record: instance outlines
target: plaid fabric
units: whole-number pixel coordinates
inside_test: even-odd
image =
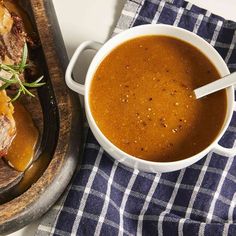
[[[60,202],[49,211],[39,227],[36,235],[163,235],[236,235],[236,206],[236,159],[218,155],[212,152],[197,163],[185,169],[171,173],[159,174],[144,173],[123,166],[108,156],[103,150],[89,131],[82,165]],[[128,0],[123,10],[115,31],[117,33],[130,27],[146,23],[161,23],[175,25],[189,30],[199,35],[214,46],[224,59],[231,71],[236,70],[236,23],[228,21],[205,10],[182,0],[163,1],[157,0]],[[235,147],[236,131],[236,111],[234,115],[229,128],[220,142],[225,147]]]

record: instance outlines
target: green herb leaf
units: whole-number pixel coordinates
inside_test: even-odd
[[[22,84],[26,87],[34,88],[39,87],[46,84],[43,82],[44,83],[39,83],[43,78],[43,76],[42,76],[35,81],[31,83],[22,82],[24,83]]]
[[[2,77],[0,77],[0,80],[6,83],[12,83],[12,80],[10,79],[6,79]]]
[[[13,102],[19,98],[21,94],[26,94],[34,97],[36,96],[27,89],[28,88],[36,88],[44,85],[46,83],[42,82],[41,82],[43,78],[43,76],[42,76],[33,82],[30,83],[21,81],[20,77],[23,73],[26,67],[28,67],[27,60],[28,55],[28,51],[27,44],[25,43],[23,48],[22,57],[20,63],[16,65],[0,64],[0,71],[7,71],[10,76],[10,78],[5,78],[0,76],[0,80],[4,83],[0,86],[0,90],[3,90],[12,85],[17,85],[18,89],[18,90],[16,94],[11,100],[11,102]]]
[[[10,102],[14,102],[15,101],[19,98],[21,94],[21,90],[18,90],[17,95],[16,93],[15,97],[13,97],[10,101]]]
[[[22,72],[23,72],[24,68],[25,70],[28,54],[28,48],[26,43],[25,42],[23,49],[22,57],[21,61],[19,65],[19,71]]]
[[[10,86],[10,84],[6,83],[4,84],[1,86],[0,85],[0,90],[3,90]]]
[[[34,97],[36,96],[29,91],[29,90],[25,88],[24,90],[26,94],[30,95],[30,96]]]

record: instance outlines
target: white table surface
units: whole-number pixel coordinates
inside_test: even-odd
[[[60,26],[68,55],[70,56],[78,45],[85,40],[95,40],[100,42],[104,42],[109,38],[122,10],[125,0],[57,0],[53,0],[54,4]],[[189,0],[189,1],[212,12],[228,19],[236,21],[236,0]],[[33,235],[40,221],[39,220],[8,236],[29,236]],[[83,76],[88,65],[90,56],[88,54],[81,62],[80,67],[83,71],[77,72],[78,76],[84,77]]]

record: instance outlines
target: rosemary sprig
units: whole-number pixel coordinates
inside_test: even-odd
[[[0,71],[3,71],[8,72],[8,77],[11,77],[9,78],[4,78],[0,76],[0,80],[4,83],[0,86],[0,90],[3,90],[7,88],[12,85],[17,85],[18,89],[18,90],[15,95],[11,100],[11,102],[13,102],[18,99],[21,95],[22,94],[26,94],[35,97],[35,95],[30,92],[28,88],[36,88],[41,86],[45,84],[46,83],[41,82],[43,78],[43,76],[42,76],[35,81],[30,83],[22,81],[21,81],[20,77],[24,72],[24,71],[28,66],[27,61],[28,53],[28,49],[26,43],[25,44],[23,50],[22,57],[20,63],[16,65],[0,64]]]

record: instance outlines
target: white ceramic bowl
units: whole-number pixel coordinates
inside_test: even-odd
[[[204,40],[195,34],[183,29],[172,26],[164,25],[144,25],[135,27],[127,30],[113,37],[103,45],[99,43],[91,41],[87,41],[81,44],[76,50],[69,63],[66,73],[66,82],[69,88],[80,94],[84,95],[86,116],[90,127],[94,135],[102,147],[114,158],[118,161],[129,167],[148,172],[170,172],[184,168],[198,161],[208,153],[213,150],[221,154],[229,156],[234,156],[236,153],[236,149],[230,149],[220,146],[218,142],[226,130],[232,117],[234,104],[234,88],[232,87],[227,88],[227,114],[223,125],[217,136],[207,148],[195,155],[182,160],[170,162],[153,162],[140,159],[130,155],[121,150],[107,139],[98,127],[91,113],[89,102],[89,91],[93,77],[99,65],[108,54],[115,48],[127,40],[141,36],[150,35],[163,35],[175,37],[191,44],[197,48],[208,57],[218,70],[219,73],[222,77],[230,73],[227,66],[216,50]],[[85,85],[82,85],[74,81],[71,76],[73,68],[77,59],[83,51],[87,49],[94,49],[98,51],[91,63],[86,76]]]

